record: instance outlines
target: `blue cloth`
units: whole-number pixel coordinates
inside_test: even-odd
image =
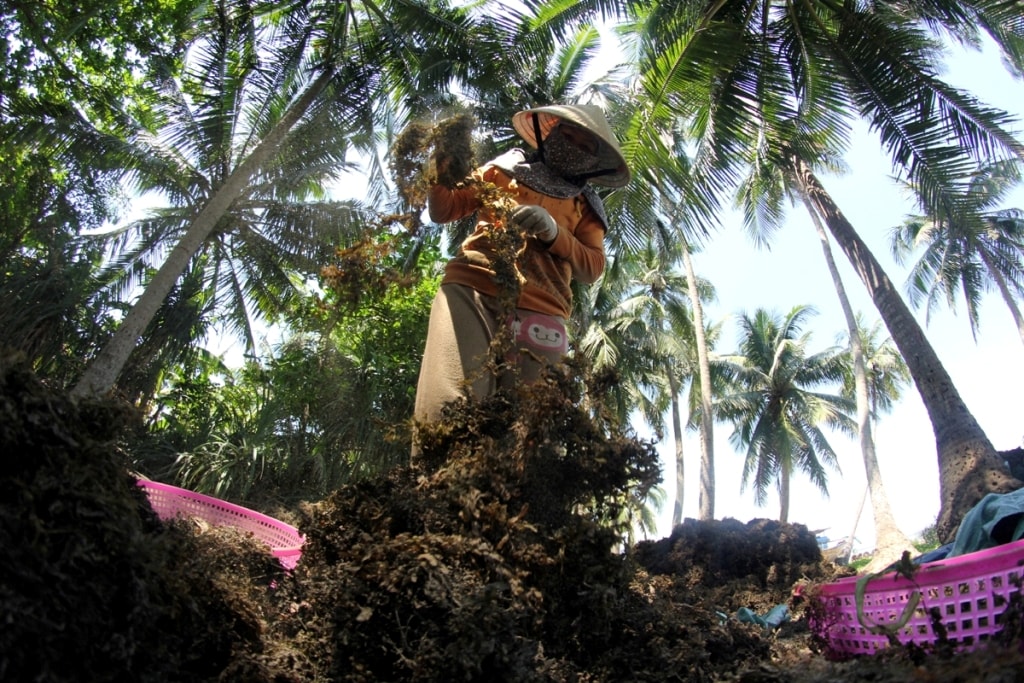
[[[747,623],[754,623],[766,628],[776,629],[783,623],[789,620],[789,616],[788,607],[783,603],[772,608],[768,613],[763,616],[757,614],[747,607],[742,607],[738,609],[736,615],[738,620]]]
[[[965,515],[954,539],[953,546],[946,557],[953,557],[993,547],[1021,539],[1024,535],[1024,488],[1005,494],[989,493]]]
[[[949,554],[953,547],[953,543],[949,543],[924,553],[923,553],[913,560],[915,564],[922,564],[943,559],[949,556]]]

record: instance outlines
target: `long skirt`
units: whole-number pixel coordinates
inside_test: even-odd
[[[513,388],[517,383],[535,382],[546,364],[560,363],[567,351],[567,341],[564,318],[516,308],[512,315],[503,314],[497,298],[485,295],[469,287],[456,284],[443,284],[432,302],[426,343],[418,381],[414,416],[417,423],[424,423],[436,420],[445,404],[463,397],[478,400],[491,395],[499,388]],[[510,353],[495,363],[488,363],[492,353],[491,343],[503,325],[511,327],[514,341]]]

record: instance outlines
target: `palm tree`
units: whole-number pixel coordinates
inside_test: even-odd
[[[811,209],[809,202],[805,202],[821,243],[823,253],[846,322],[850,363],[844,386],[844,395],[855,400],[859,441],[873,510],[876,535],[876,547],[872,562],[872,568],[881,568],[900,558],[904,551],[912,548],[912,543],[899,529],[895,522],[881,478],[876,453],[873,432],[873,407],[870,400],[871,388],[869,384],[867,349],[868,340],[864,336],[860,322],[854,313],[833,255],[827,233],[818,214]],[[853,541],[852,537],[849,544],[852,550]]]
[[[696,342],[697,357],[695,361],[697,370],[689,388],[688,404],[690,415],[687,429],[698,433],[701,443],[701,469],[699,486],[698,517],[702,520],[713,520],[717,485],[716,481],[713,439],[706,436],[714,427],[716,420],[722,419],[715,402],[716,397],[733,392],[733,384],[727,368],[718,355],[712,353],[720,338],[725,320],[706,325],[703,333],[705,351],[701,351],[702,343]]]
[[[700,398],[696,405],[692,405],[691,420],[697,419],[701,448],[698,511],[699,520],[714,519],[715,478],[714,473],[713,398],[708,334],[710,330],[705,325],[703,303],[714,299],[714,293],[710,286],[699,281],[694,268],[692,255],[704,234],[703,228],[693,220],[702,210],[706,217],[714,207],[713,202],[696,192],[691,179],[686,137],[672,121],[647,121],[643,127],[636,128],[639,118],[634,114],[632,132],[650,143],[656,138],[659,144],[646,144],[647,152],[637,159],[643,166],[637,172],[656,193],[661,214],[656,220],[657,229],[652,233],[663,250],[676,254],[684,265],[687,291],[692,317],[694,369],[690,395]],[[633,210],[642,219],[644,210]],[[634,202],[644,196],[633,196]],[[631,209],[634,204],[624,204]]]
[[[1019,210],[996,210],[1007,192],[1020,182],[1019,167],[1014,163],[996,163],[981,169],[970,177],[963,202],[951,207],[934,207],[928,215],[908,217],[903,224],[894,228],[891,238],[892,252],[898,263],[904,263],[915,249],[922,248],[922,253],[913,264],[907,279],[906,290],[911,304],[916,307],[925,302],[928,317],[943,298],[952,309],[960,292],[963,296],[972,332],[976,337],[980,322],[978,309],[982,294],[993,283],[1010,311],[1022,341],[1024,343],[1024,318],[1018,302],[1024,293],[1024,224]]]
[[[252,196],[271,197],[307,196],[339,169],[349,143],[375,144],[375,123],[399,115],[401,102],[412,95],[425,58],[440,59],[449,44],[463,45],[469,26],[465,13],[422,2],[340,4],[321,0],[292,6],[282,15],[276,5],[265,18],[244,2],[219,0],[198,20],[187,63],[195,77],[187,101],[174,101],[174,84],[166,83],[164,106],[185,118],[161,120],[162,134],[155,139],[140,124],[129,143],[110,138],[69,111],[58,123],[68,124],[62,132],[68,140],[87,139],[121,149],[132,174],[143,190],[148,182],[161,187],[175,201],[192,209],[185,225],[176,222],[175,243],[115,333],[72,390],[75,395],[103,394],[112,388],[136,344],[165,298],[199,253],[216,241],[235,243],[250,235],[247,223],[236,220],[250,210],[269,222],[287,223],[287,218],[248,201]],[[207,182],[198,182],[186,160],[203,159]],[[264,297],[258,281],[232,284]],[[262,239],[262,255],[280,246]],[[211,138],[219,144],[209,151],[201,146]]]
[[[673,117],[658,115],[634,104],[643,95],[633,90],[620,90],[615,92],[613,112],[625,132],[623,150],[636,179],[630,186],[612,195],[608,204],[617,229],[609,236],[613,249],[623,262],[635,258],[641,245],[652,245],[683,263],[693,331],[688,373],[693,380],[691,394],[698,388],[699,401],[691,407],[691,419],[698,417],[701,450],[699,489],[699,519],[714,518],[714,493],[715,489],[711,373],[709,350],[716,329],[705,324],[702,304],[714,298],[713,288],[698,278],[694,269],[691,254],[707,233],[707,226],[715,221],[717,206],[715,198],[702,187],[692,182],[692,172],[687,154],[688,141]],[[682,491],[682,446],[680,440],[677,445],[677,490]],[[680,520],[682,500],[676,500],[675,519]]]
[[[672,525],[681,523],[685,474],[683,446],[682,388],[691,374],[692,322],[684,291],[686,285],[684,277],[674,269],[674,254],[658,249],[652,243],[644,253],[616,263],[602,285],[606,307],[595,316],[580,343],[580,351],[592,360],[595,370],[613,366],[619,375],[621,421],[628,422],[631,412],[637,410],[660,438],[666,427],[664,414],[670,411],[674,450],[676,489]]]
[[[909,370],[890,338],[881,339],[882,331],[880,322],[867,329],[861,316],[857,315],[853,325],[857,339],[848,338],[851,355],[859,354],[861,358],[860,368],[854,363],[849,364],[844,375],[842,394],[848,398],[854,398],[857,403],[858,427],[867,423],[868,429],[859,429],[867,479],[867,492],[871,499],[876,537],[876,548],[868,571],[877,571],[889,565],[912,547],[912,543],[897,527],[882,481],[873,441],[874,424],[882,412],[889,412],[910,380]],[[862,412],[862,402],[868,405],[868,413],[865,419]],[[851,553],[856,524],[849,540]]]
[[[875,284],[870,290],[873,300],[897,347],[904,358],[927,411],[935,433],[940,472],[941,507],[937,527],[940,539],[952,539],[962,517],[986,492],[1004,492],[1019,488],[1021,483],[1010,475],[988,438],[966,406],[920,326],[879,264],[806,166],[797,165],[815,211],[825,211],[831,218],[828,222],[830,230],[845,251],[864,282]]]
[[[841,382],[843,369],[842,355],[833,350],[807,355],[810,333],[801,333],[803,323],[814,311],[808,306],[796,306],[781,318],[762,309],[741,317],[740,353],[722,359],[730,368],[736,388],[735,393],[720,397],[717,403],[720,414],[733,422],[734,430],[730,439],[736,449],[745,451],[742,485],[744,489],[751,480],[757,505],[765,505],[769,485],[776,483],[780,499],[780,522],[788,521],[791,477],[797,469],[803,471],[822,492],[827,494],[827,467],[837,468],[837,458],[822,429],[822,425],[852,433],[852,422],[848,416],[851,403],[837,394],[823,393],[814,389]]]
[[[693,263],[690,246],[685,240],[681,240],[681,246],[693,319],[694,345],[697,356],[697,371],[696,376],[699,393],[698,429],[701,448],[701,462],[699,486],[698,515],[699,520],[714,520],[715,500],[715,481],[713,429],[714,425],[713,408],[713,397],[710,354],[711,343],[709,331],[705,326],[702,297],[699,292],[697,278]]]
[[[932,3],[901,3],[898,10],[881,4],[713,2],[692,4],[682,11],[676,4],[656,5],[643,17],[645,107],[663,117],[668,110],[690,123],[696,147],[696,182],[723,196],[743,186],[748,216],[776,226],[783,215],[777,202],[759,200],[781,196],[777,170],[812,205],[863,280],[899,348],[903,352],[933,424],[942,480],[941,536],[951,536],[960,517],[987,491],[1013,489],[1021,483],[1008,476],[995,450],[963,402],[926,338],[875,259],[820,183],[813,169],[831,166],[831,159],[846,148],[850,119],[857,114],[869,121],[891,153],[895,165],[913,179],[928,204],[956,203],[962,174],[981,156],[1024,157],[1024,148],[1005,128],[1008,115],[988,108],[936,78],[934,66],[940,47],[927,33],[927,26],[943,27],[964,40],[977,40],[979,27],[1007,46],[1007,54],[1014,59],[1012,27],[1020,12],[1003,2],[940,3],[942,12]]]

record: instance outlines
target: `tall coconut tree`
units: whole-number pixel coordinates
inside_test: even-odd
[[[867,480],[867,492],[871,500],[877,546],[867,571],[878,571],[889,565],[912,547],[911,542],[897,526],[882,479],[875,450],[874,426],[882,413],[889,412],[911,380],[905,363],[890,338],[882,338],[883,332],[880,321],[868,328],[861,315],[856,315],[854,325],[856,342],[848,336],[847,340],[852,357],[856,349],[862,359],[859,365],[855,362],[848,364],[843,381],[843,395],[856,401],[858,424]],[[862,402],[867,402],[868,412],[866,419],[862,413]],[[852,552],[855,524],[848,543]],[[860,428],[866,422],[868,430]]]
[[[804,188],[810,197],[815,210],[824,212],[831,232],[847,254],[862,280],[873,285],[869,289],[874,303],[907,364],[929,416],[935,435],[939,462],[941,503],[937,527],[940,539],[952,539],[964,514],[988,492],[1006,492],[1019,488],[1021,483],[1011,476],[986,435],[960,396],[934,349],[928,342],[924,332],[878,262],[808,168],[802,162],[795,162]]]
[[[654,5],[643,17],[645,108],[672,111],[692,125],[698,184],[713,186],[718,194],[730,195],[746,174],[769,181],[779,168],[820,217],[863,281],[908,363],[933,425],[942,480],[940,535],[950,537],[963,513],[987,491],[1012,489],[1020,483],[1008,476],[991,443],[965,405],[917,323],[873,255],[828,194],[815,172],[845,150],[852,117],[866,118],[889,151],[897,169],[914,180],[926,203],[955,203],[962,194],[958,179],[982,157],[1024,157],[1024,147],[1007,131],[1008,115],[983,106],[968,94],[946,85],[937,76],[941,47],[928,28],[937,25],[965,40],[977,38],[979,27],[1002,42],[1011,58],[1020,11],[1003,2],[869,4],[797,3],[738,1]],[[782,216],[777,204],[752,202],[763,220],[776,225]]]
[[[711,374],[709,329],[705,322],[703,305],[714,298],[713,289],[698,279],[692,257],[706,234],[706,219],[714,207],[714,203],[701,194],[693,182],[688,153],[688,140],[672,118],[665,120],[647,118],[643,128],[632,127],[629,132],[642,136],[638,142],[648,141],[648,150],[636,159],[642,166],[636,171],[656,194],[660,215],[656,222],[658,229],[652,232],[663,250],[677,254],[684,268],[687,291],[692,318],[694,367],[690,396],[699,399],[692,407],[691,421],[696,418],[701,453],[700,457],[698,519],[707,520],[714,518],[715,479],[714,472],[713,398]],[[633,203],[623,203],[624,207],[631,208],[640,196],[633,196]],[[659,144],[649,145],[651,137],[656,137]],[[632,210],[642,217],[644,208]],[[633,123],[643,118],[634,114]],[[705,220],[697,219],[703,212]]]
[[[912,264],[905,286],[909,300],[914,307],[925,306],[928,318],[943,300],[951,309],[955,308],[958,295],[962,295],[972,332],[976,338],[980,323],[979,306],[983,294],[991,285],[997,289],[1010,312],[1020,337],[1024,343],[1024,317],[1019,306],[1024,290],[1024,221],[1019,210],[1000,208],[1008,191],[1020,183],[1019,166],[1011,162],[1002,162],[982,168],[968,179],[964,202],[953,206],[932,207],[927,215],[911,216],[892,230],[891,241],[892,252],[898,263],[907,263],[915,252],[920,252]]]
[[[693,263],[690,246],[684,241],[682,245],[683,258],[687,280],[687,286],[693,313],[694,345],[697,356],[697,369],[696,382],[699,388],[700,407],[698,428],[701,450],[698,508],[698,518],[702,520],[710,520],[714,518],[715,502],[715,489],[713,397],[710,354],[711,342],[705,323],[702,298],[698,290],[697,276]]]
[[[797,470],[802,471],[823,493],[827,494],[827,468],[838,469],[837,457],[823,430],[825,426],[851,433],[854,425],[848,415],[851,403],[838,394],[821,390],[838,386],[842,379],[843,357],[835,348],[809,354],[810,333],[801,330],[814,309],[797,305],[782,317],[762,309],[740,317],[741,336],[739,353],[721,359],[728,365],[736,390],[717,400],[719,414],[733,422],[734,430],[730,439],[738,451],[745,452],[741,486],[752,485],[756,503],[764,506],[770,485],[777,485],[780,503],[779,521],[788,522],[791,478]]]
[[[876,536],[876,546],[872,561],[872,569],[880,569],[899,559],[903,552],[913,547],[911,542],[896,525],[881,477],[876,453],[873,426],[873,412],[871,404],[866,343],[859,321],[853,310],[843,281],[833,256],[827,232],[820,217],[814,212],[809,202],[804,201],[820,240],[823,253],[847,327],[847,336],[850,359],[849,368],[844,385],[844,394],[855,401],[858,438],[872,505]]]

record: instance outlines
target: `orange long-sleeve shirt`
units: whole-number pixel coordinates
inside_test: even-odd
[[[558,236],[547,246],[535,238],[529,238],[520,266],[526,281],[522,286],[517,307],[568,319],[572,305],[571,278],[587,284],[597,281],[605,266],[604,240],[605,224],[582,194],[566,199],[548,196],[519,183],[499,168],[489,165],[474,172],[474,178],[507,189],[519,205],[539,205],[549,212],[558,226]],[[479,211],[477,226],[446,266],[443,282],[462,284],[494,297],[498,294],[491,263],[495,252],[484,229],[496,221],[493,211],[480,201],[473,186],[456,189],[436,185],[431,187],[428,196],[429,213],[432,220],[439,223],[454,221]]]

